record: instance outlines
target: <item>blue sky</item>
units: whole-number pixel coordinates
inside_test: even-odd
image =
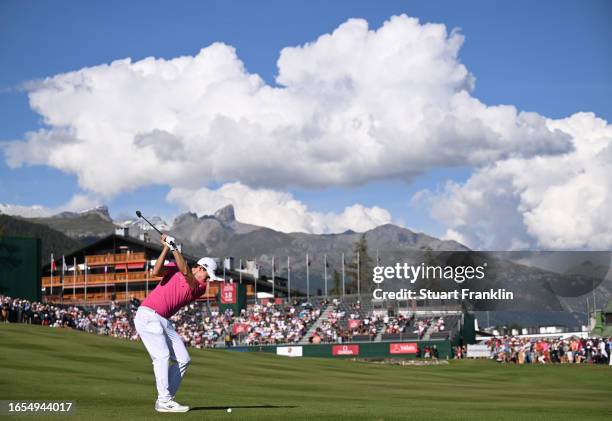
[[[590,111],[609,122],[612,118],[612,52],[610,48],[612,5],[609,1],[380,1],[236,2],[214,1],[190,2],[159,2],[3,1],[0,6],[0,113],[2,120],[0,139],[4,141],[24,139],[24,133],[42,128],[41,116],[29,107],[27,94],[22,87],[25,82],[129,57],[135,61],[150,56],[168,59],[184,55],[193,55],[216,40],[234,46],[249,72],[259,74],[269,85],[275,85],[279,52],[284,47],[301,45],[331,31],[351,17],[364,18],[375,29],[391,16],[404,13],[425,22],[443,23],[450,29],[458,27],[466,38],[458,58],[477,79],[473,96],[488,105],[507,104],[551,118],[563,118],[580,111]],[[468,165],[452,168],[436,168],[408,183],[399,179],[374,181],[353,187],[335,186],[324,188],[293,187],[290,192],[313,211],[337,212],[354,203],[386,208],[398,222],[440,237],[446,226],[431,217],[428,210],[411,204],[410,197],[419,190],[440,188],[449,179],[463,184],[472,172]],[[10,169],[4,159],[0,161],[0,203],[56,207],[68,201],[79,189],[76,175],[48,166],[26,166]],[[169,188],[163,185],[150,185],[119,194],[107,200],[113,214],[131,213],[137,208],[146,208],[151,213],[174,216],[181,208],[164,200]]]

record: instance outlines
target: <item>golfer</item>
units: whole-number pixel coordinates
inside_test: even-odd
[[[176,249],[174,238],[162,234],[161,241],[164,247],[155,264],[152,275],[160,277],[168,251],[171,250],[176,262],[165,266],[166,270],[161,281],[142,303],[136,314],[134,322],[137,331],[152,360],[158,396],[155,405],[155,410],[159,412],[187,412],[189,407],[176,403],[174,399],[190,361],[188,353],[182,339],[175,330],[169,318],[184,306],[194,301],[206,291],[206,283],[209,279],[214,281],[223,279],[215,276],[216,262],[210,257],[201,258],[193,268],[188,267],[181,253]]]

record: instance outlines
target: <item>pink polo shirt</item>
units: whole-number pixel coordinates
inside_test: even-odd
[[[206,290],[206,284],[196,281],[196,285],[192,290],[189,286],[185,277],[178,269],[176,263],[171,263],[165,266],[166,272],[161,281],[157,286],[145,299],[142,303],[142,305],[152,309],[165,318],[169,318],[181,308],[199,298]]]

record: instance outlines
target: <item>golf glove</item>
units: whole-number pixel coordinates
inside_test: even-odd
[[[175,240],[174,238],[170,236],[166,236],[164,243],[169,247],[171,251],[174,251],[176,249],[175,244]]]

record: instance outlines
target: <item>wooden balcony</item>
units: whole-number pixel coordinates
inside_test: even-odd
[[[109,284],[125,284],[127,276],[127,283],[146,282],[147,278],[147,273],[145,271],[120,272],[103,274],[87,274],[87,285],[90,286]],[[81,274],[76,276],[70,275],[64,276],[64,287],[66,288],[74,286],[78,288],[81,288],[85,286],[85,275]],[[41,277],[41,283],[42,287],[49,288],[51,287],[51,276]],[[61,276],[53,276],[53,288],[57,287],[61,288]],[[153,282],[160,281],[162,277],[153,277],[149,275],[148,280]]]
[[[129,253],[111,254],[111,253],[100,255],[90,255],[86,256],[86,261],[89,266],[97,266],[114,265],[120,263],[142,263],[146,262],[146,257],[144,252],[131,252]]]
[[[145,298],[147,294],[146,287],[141,283],[145,281],[143,273],[132,273],[140,277],[133,279],[128,279],[128,290],[127,295],[125,289],[125,277],[121,278],[117,274],[117,279],[110,280],[112,274],[107,274],[106,282],[109,289],[105,295],[103,287],[105,283],[104,275],[88,275],[87,287],[91,289],[88,289],[86,297],[84,289],[84,276],[77,276],[77,283],[73,284],[72,279],[65,278],[63,298],[57,293],[61,291],[61,284],[54,279],[54,294],[50,296],[50,282],[42,285],[48,289],[44,295],[46,301],[58,303],[61,301],[65,304],[71,304],[82,305],[86,302],[88,304],[107,304],[110,300],[111,295],[114,294],[116,301],[120,302],[128,300],[133,296],[141,300]],[[198,300],[215,300],[219,289],[219,282],[211,282],[205,294],[204,293]],[[254,294],[253,285],[247,284],[247,296],[252,297]],[[156,283],[162,279],[159,277],[150,277],[149,282]],[[149,287],[149,292],[156,286],[152,283]],[[130,284],[140,284],[137,286],[130,286]]]
[[[106,304],[110,302],[111,296],[113,293],[117,302],[124,302],[134,297],[142,301],[146,298],[146,290],[129,290],[126,295],[125,290],[107,291],[106,295],[103,291],[96,291],[92,292],[88,291],[86,298],[83,290],[79,291],[77,290],[74,295],[71,290],[65,290],[64,293],[63,298],[56,294],[52,296],[46,296],[46,300],[57,303],[61,301],[64,304],[69,304],[82,305],[86,302],[88,304]],[[215,299],[218,288],[211,285],[210,290],[199,298],[199,300],[213,300]]]

